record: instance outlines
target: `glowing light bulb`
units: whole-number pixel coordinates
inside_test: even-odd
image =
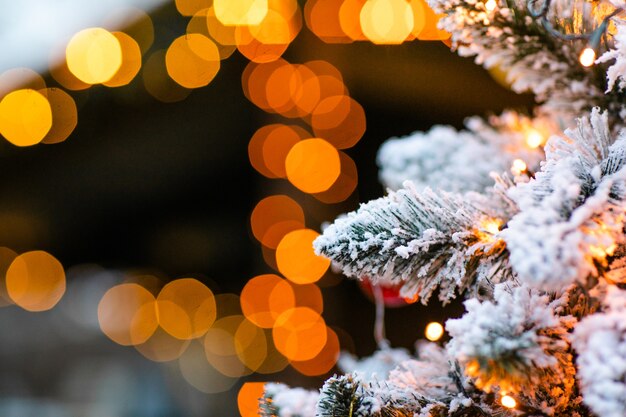
[[[585,67],[589,67],[593,65],[596,59],[596,53],[594,49],[590,47],[588,47],[584,49],[580,55],[579,60],[581,64]]]
[[[492,12],[496,9],[497,5],[497,4],[496,0],[489,0],[485,3],[485,7],[486,11],[491,12]]]
[[[443,336],[444,330],[443,326],[440,323],[436,322],[430,322],[426,327],[425,331],[425,335],[428,340],[433,341],[433,342],[438,340]]]
[[[519,175],[525,171],[526,171],[527,167],[526,163],[523,160],[519,159],[515,159],[512,164],[511,171],[515,176]]]
[[[515,408],[517,404],[516,400],[512,397],[508,395],[503,395],[500,401],[503,406],[510,409]]]
[[[487,221],[482,224],[482,228],[488,233],[492,235],[493,235],[497,234],[500,230],[500,222],[496,220],[490,220],[488,221]]]
[[[540,146],[543,142],[543,136],[537,131],[533,129],[531,129],[528,133],[526,137],[526,142],[528,146],[532,148],[536,148]]]

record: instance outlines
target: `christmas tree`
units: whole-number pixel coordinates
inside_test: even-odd
[[[624,233],[626,209],[626,100],[626,22],[622,21],[623,0],[599,1],[557,0],[430,0],[431,7],[442,16],[439,27],[451,33],[451,49],[485,67],[503,71],[515,92],[533,92],[538,103],[531,117],[509,111],[497,117],[468,119],[464,132],[445,127],[386,142],[379,152],[380,177],[389,193],[334,221],[313,244],[317,253],[328,258],[347,277],[369,282],[376,288],[400,286],[400,294],[427,303],[435,294],[443,304],[459,296],[465,299],[466,312],[461,318],[448,320],[445,327],[451,338],[447,344],[419,343],[415,356],[390,348],[379,331],[380,350],[365,360],[340,359],[345,374],[329,378],[319,392],[267,383],[261,403],[262,416],[418,416],[422,417],[545,416],[583,416],[622,417],[626,415],[626,248]]]

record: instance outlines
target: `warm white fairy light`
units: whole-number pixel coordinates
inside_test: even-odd
[[[488,0],[485,4],[485,9],[489,12],[490,12],[494,11],[497,6],[497,4],[496,0]]]
[[[498,220],[487,220],[481,224],[483,230],[492,235],[499,233],[501,224]]]
[[[537,131],[533,129],[530,129],[527,134],[526,137],[526,142],[528,146],[532,148],[536,148],[540,146],[543,142],[543,136]]]
[[[512,164],[511,169],[512,174],[517,176],[522,174],[527,169],[527,165],[526,164],[523,160],[519,159],[515,159]]]
[[[518,405],[517,404],[516,400],[512,397],[508,395],[503,395],[500,401],[503,406],[510,409],[514,408]]]
[[[596,59],[596,53],[594,49],[590,47],[588,47],[584,49],[580,55],[579,60],[581,64],[585,67],[589,67],[593,65]]]
[[[440,323],[436,322],[430,322],[426,327],[425,331],[425,335],[428,340],[433,341],[433,342],[438,340],[443,336],[444,330],[443,326]]]

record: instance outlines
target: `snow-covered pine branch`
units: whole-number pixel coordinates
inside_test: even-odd
[[[580,322],[576,327],[573,338],[573,345],[578,354],[577,361],[578,372],[577,376],[580,383],[584,401],[599,417],[622,417],[626,415],[626,292],[610,286],[606,301],[607,306],[606,310],[589,316]]]
[[[379,417],[398,416],[407,417],[417,415],[426,407],[432,409],[439,405],[443,410],[445,406],[422,396],[410,389],[403,389],[386,381],[368,380],[361,379],[358,375],[347,375],[334,377],[327,380],[320,392],[320,399],[317,406],[317,417],[349,416],[356,417]]]
[[[424,305],[438,287],[440,300],[446,302],[467,290],[477,290],[482,285],[505,281],[513,278],[508,263],[508,255],[502,240],[498,236],[500,226],[506,222],[495,196],[491,199],[475,194],[462,195],[427,189],[420,192],[408,181],[404,189],[391,193],[387,196],[362,205],[358,210],[338,219],[315,240],[314,245],[317,254],[330,258],[347,276],[359,279],[366,277],[373,282],[402,283],[401,293],[406,297],[419,296]]]
[[[372,355],[360,360],[348,353],[342,353],[337,364],[341,371],[346,374],[357,373],[363,378],[370,380],[386,380],[390,372],[396,368],[402,363],[411,360],[412,357],[406,349],[399,348],[397,349],[386,348],[378,350]]]
[[[624,224],[626,213],[626,134],[622,131],[615,140],[609,128],[607,115],[595,107],[590,116],[579,119],[577,129],[566,130],[566,137],[553,136],[546,146],[546,161],[542,168],[530,182],[518,185],[509,191],[511,198],[517,202],[521,211],[508,222],[508,226],[501,234],[505,241],[510,254],[511,265],[521,280],[530,286],[548,291],[561,292],[576,281],[586,284],[590,275],[598,275],[598,265],[606,265],[606,259],[624,240]]]
[[[604,63],[613,62],[607,71],[607,79],[608,83],[607,88],[608,93],[616,87],[622,90],[626,89],[626,24],[622,21],[616,21],[617,31],[614,37],[614,48],[607,51],[597,60],[597,63]],[[622,114],[622,118],[626,116],[625,114]]]
[[[614,89],[608,94],[604,93],[607,88],[606,64],[599,65],[599,71],[589,70],[580,65],[578,58],[586,43],[561,40],[549,33],[529,15],[527,8],[528,0],[497,0],[497,6],[492,12],[486,9],[485,2],[473,0],[428,0],[434,10],[445,15],[440,21],[440,27],[451,33],[452,46],[461,56],[474,57],[476,62],[488,68],[497,66],[508,73],[507,77],[516,92],[532,91],[541,104],[538,110],[567,125],[581,114],[595,106],[599,106],[609,110],[612,119],[622,125],[622,117],[626,95],[623,90]],[[554,26],[558,29],[581,33],[596,22],[593,15],[591,2],[577,2],[562,0],[553,0],[551,4],[552,9],[549,15]]]
[[[436,126],[427,132],[416,132],[404,138],[392,138],[383,144],[378,153],[378,163],[380,167],[380,179],[385,186],[394,190],[401,188],[404,181],[410,180],[419,191],[427,187],[453,192],[462,193],[470,191],[483,192],[494,185],[490,176],[491,172],[501,173],[509,171],[515,159],[521,159],[526,164],[528,171],[535,172],[544,156],[540,147],[532,148],[526,145],[527,132],[545,135],[556,133],[556,129],[551,127],[546,119],[538,118],[533,120],[512,111],[508,111],[499,116],[492,116],[486,121],[477,117],[469,118],[466,122],[466,131],[459,131],[447,126]]]
[[[306,390],[301,388],[291,388],[283,384],[273,383],[269,383],[264,385],[264,395],[260,402],[259,412],[262,417],[315,417],[316,405],[319,398],[319,392]]]
[[[495,389],[505,393],[512,393],[519,398],[524,399],[524,403],[551,415],[555,412],[562,412],[575,403],[575,384],[573,359],[567,336],[575,321],[571,316],[557,317],[554,312],[558,300],[550,304],[548,297],[526,287],[511,288],[507,283],[495,286],[494,301],[479,302],[476,298],[465,301],[467,313],[459,319],[447,320],[446,328],[452,338],[447,347],[449,354],[457,360],[479,388],[488,392]]]

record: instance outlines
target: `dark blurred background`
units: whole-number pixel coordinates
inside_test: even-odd
[[[382,196],[384,191],[377,178],[376,151],[384,140],[445,123],[460,128],[466,116],[497,113],[506,108],[527,108],[533,103],[529,97],[516,95],[494,82],[490,75],[469,60],[457,57],[444,43],[412,41],[398,46],[379,46],[364,42],[349,44],[325,44],[305,28],[283,57],[292,64],[317,59],[327,60],[340,70],[352,97],[365,108],[368,130],[358,144],[347,152],[356,162],[359,172],[358,190],[346,203],[328,206],[298,191],[285,180],[268,180],[253,170],[246,151],[249,139],[259,127],[277,120],[248,102],[242,93],[241,74],[248,61],[237,53],[223,62],[219,74],[209,86],[195,91],[183,102],[168,104],[157,101],[145,92],[139,76],[128,86],[118,89],[97,86],[83,92],[71,92],[79,108],[79,126],[65,143],[19,148],[0,140],[0,244],[18,252],[39,249],[53,253],[68,270],[68,292],[55,311],[33,314],[11,307],[0,310],[0,415],[62,416],[66,415],[121,416],[165,416],[236,415],[236,386],[226,395],[205,394],[172,382],[168,365],[152,364],[131,348],[119,347],[98,332],[80,338],[74,329],[92,325],[97,298],[81,292],[80,283],[72,283],[88,270],[103,290],[117,282],[116,271],[145,271],[164,280],[190,276],[203,280],[216,293],[239,293],[248,279],[259,274],[273,272],[263,259],[260,246],[251,235],[248,215],[261,198],[279,192],[289,194],[304,207],[309,228],[320,230],[320,224],[357,207],[358,203]],[[374,308],[353,282],[325,277],[322,282],[325,306],[324,316],[328,324],[345,330],[348,348],[360,355],[370,355],[376,347],[372,336]],[[460,314],[462,306],[456,303],[447,307],[414,305],[387,311],[387,333],[392,345],[411,348],[427,322]],[[155,30],[154,49],[164,48],[185,30],[187,20],[170,4],[152,13]],[[287,370],[269,379],[318,388],[326,377],[309,378]],[[87,323],[63,319],[64,304],[79,303]],[[80,411],[64,408],[64,404],[88,401],[110,406]],[[244,380],[268,380],[267,376],[253,376]],[[88,263],[99,266],[74,268]],[[82,300],[69,300],[70,293]],[[50,77],[47,86],[57,85]]]

